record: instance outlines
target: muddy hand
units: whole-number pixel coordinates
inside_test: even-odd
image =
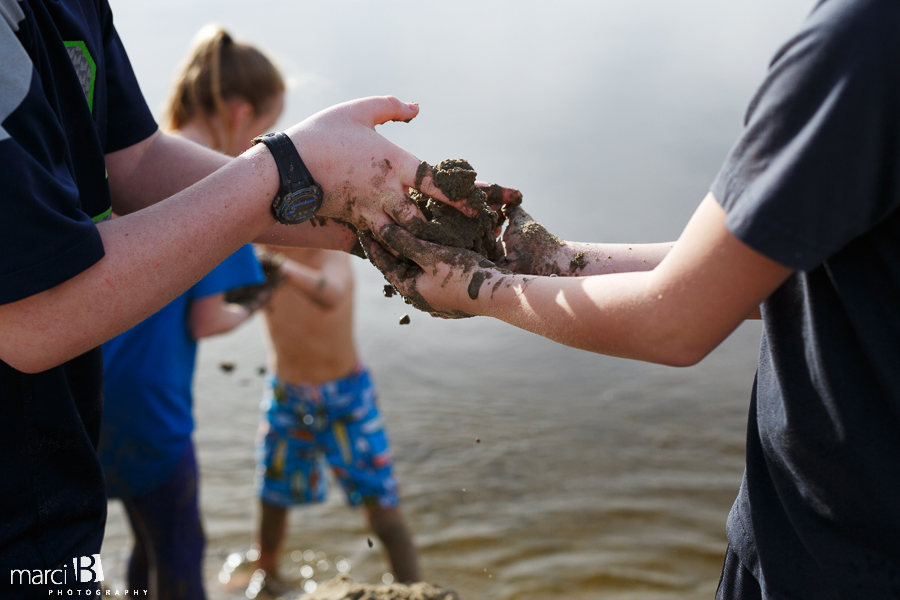
[[[486,196],[486,200],[490,208],[496,211],[499,210],[502,205],[509,204],[522,200],[522,194],[519,190],[502,186],[498,184],[476,181],[475,185],[485,192]]]
[[[371,243],[375,240],[363,241],[372,261],[384,273],[386,278],[415,306],[437,316],[457,318],[479,314],[478,301],[482,285],[497,275],[496,266],[482,256],[467,250],[443,246],[420,240],[396,225],[387,225],[380,232],[385,244],[403,258],[395,258],[385,249]],[[403,257],[412,261],[412,265],[405,263]]]
[[[408,152],[376,133],[375,126],[390,121],[409,121],[417,115],[419,109],[416,104],[404,103],[393,97],[373,97],[344,103],[322,111],[287,130],[316,181],[323,187],[325,199],[319,214],[348,222],[360,230],[380,231],[383,226],[395,222],[415,231],[417,222],[424,220],[420,210],[407,194],[411,187],[446,203],[448,198],[432,183],[431,169]]]
[[[445,312],[439,311],[430,305],[418,292],[416,278],[422,271],[419,266],[405,259],[396,257],[379,243],[369,231],[361,231],[359,235],[360,244],[364,248],[369,259],[382,273],[387,281],[393,285],[409,304],[436,317],[447,318],[463,318],[472,316],[464,313]]]
[[[263,270],[264,278],[263,283],[233,289],[226,292],[224,298],[226,303],[239,304],[252,313],[264,307],[270,300],[275,291],[284,282],[284,276],[280,269],[285,259],[283,255],[261,249],[257,246],[257,257]]]
[[[550,233],[524,210],[520,204],[513,204],[503,207],[503,212],[509,222],[503,234],[502,241],[504,252],[504,258],[498,261],[498,266],[515,273],[544,276],[559,275],[567,275],[568,264],[571,260],[565,242]]]

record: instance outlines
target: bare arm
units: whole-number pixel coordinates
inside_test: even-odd
[[[230,162],[233,158],[176,135],[171,135],[158,131],[148,138],[128,148],[107,155],[110,188],[114,212],[121,216],[147,207],[173,195],[196,183]],[[356,243],[356,234],[345,227],[331,220],[322,226],[311,221],[300,225],[288,226],[277,224],[263,232],[255,241],[283,245],[348,250]]]
[[[498,266],[520,274],[570,276],[582,276],[654,270],[675,246],[676,242],[644,244],[612,244],[575,242],[558,239],[537,222],[519,205],[508,211],[509,224],[503,235],[505,256]],[[747,315],[747,319],[760,319],[760,313],[758,305]]]
[[[610,244],[574,242],[562,240],[553,235],[527,213],[520,204],[504,211],[509,221],[502,238],[505,255],[497,266],[522,274],[549,276],[579,276],[651,270],[657,266],[674,246],[675,242],[652,244]]]
[[[196,340],[228,332],[232,330],[245,321],[251,316],[252,312],[244,306],[226,302],[224,293],[217,293],[197,299],[192,301],[188,313],[187,326],[192,338]]]
[[[278,186],[278,173],[269,151],[261,144],[226,164],[224,158],[204,150],[195,169],[187,159],[197,146],[156,134],[135,147],[111,154],[108,168],[117,211],[126,215],[98,225],[106,256],[93,266],[60,285],[27,298],[0,306],[0,359],[22,371],[39,372],[73,358],[138,323],[178,295],[242,245],[271,229],[274,223],[269,206]],[[371,98],[340,105],[316,115],[289,130],[314,175],[327,192],[321,214],[345,218],[359,224],[389,222],[394,214],[403,219],[414,218],[403,199],[406,189],[417,184],[425,190],[434,189],[429,179],[415,181],[419,160],[376,134],[373,126],[391,119],[410,120],[419,109],[390,98]],[[324,238],[339,246],[322,229],[304,225],[289,233],[289,244],[321,245]],[[165,200],[142,210],[135,209],[223,164],[215,173]],[[165,176],[166,169],[187,168],[186,174]],[[168,147],[172,153],[168,162],[155,154]],[[163,192],[141,190],[158,184]],[[346,228],[339,228],[347,241],[352,238]],[[387,173],[375,183],[373,173]]]
[[[349,256],[343,253],[325,252],[325,260],[321,269],[316,269],[287,258],[282,265],[280,271],[285,277],[287,283],[305,295],[311,300],[325,309],[334,309],[352,289],[352,270]]]
[[[38,373],[84,352],[134,325],[173,299],[252,237],[271,227],[273,220],[266,200],[276,191],[277,174],[270,154],[255,148],[206,179],[171,198],[145,209],[98,225],[106,256],[90,268],[58,286],[16,302],[0,306],[0,358],[19,370]]]
[[[734,237],[724,225],[724,212],[712,196],[707,195],[676,244],[654,270],[583,277],[539,277],[503,274],[495,269],[482,269],[459,253],[421,242],[396,226],[386,227],[381,236],[394,248],[425,267],[415,281],[418,292],[437,310],[489,315],[564,344],[596,352],[678,366],[695,364],[715,348],[793,272],[751,249]],[[396,277],[390,255],[373,247],[373,254],[397,289],[409,290],[410,282]],[[469,285],[474,272],[482,272],[485,278],[473,300]],[[450,267],[452,260],[463,266]]]
[[[120,215],[126,215],[154,204],[183,190],[228,164],[232,158],[186,139],[157,130],[152,136],[130,147],[108,154],[106,158],[111,198],[114,212]]]

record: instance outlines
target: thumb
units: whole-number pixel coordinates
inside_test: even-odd
[[[368,126],[373,127],[391,121],[399,121],[408,122],[418,114],[420,108],[414,103],[405,103],[392,96],[382,96],[359,99],[352,102],[354,111],[358,120]]]
[[[529,222],[535,222],[532,216],[526,212],[520,203],[502,206],[502,212],[509,222],[509,227],[516,230],[521,229]]]

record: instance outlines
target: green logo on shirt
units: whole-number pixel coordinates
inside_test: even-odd
[[[83,41],[66,41],[64,43],[72,62],[91,111],[93,110],[93,102],[94,86],[96,74],[96,64]]]

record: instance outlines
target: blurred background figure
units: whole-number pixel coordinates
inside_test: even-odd
[[[420,579],[416,552],[399,505],[400,499],[394,474],[391,450],[371,377],[359,359],[353,334],[354,284],[350,255],[332,250],[281,249],[286,258],[279,269],[287,284],[276,289],[264,313],[272,349],[275,373],[265,394],[258,447],[259,467],[260,523],[258,536],[260,552],[256,567],[265,571],[265,589],[278,596],[285,587],[278,577],[289,507],[324,501],[326,492],[324,462],[329,463],[351,506],[363,506],[370,528],[385,546],[395,580],[409,583]]]
[[[264,277],[250,245],[239,250],[179,297],[145,321],[103,345],[106,378],[103,424],[99,451],[106,475],[108,497],[122,499],[134,536],[134,547],[128,564],[127,581],[129,590],[148,590],[155,598],[205,598],[201,572],[205,541],[199,511],[199,481],[193,441],[192,386],[198,339],[232,330],[245,321],[259,305],[226,303],[224,295],[227,290],[262,282]],[[235,41],[220,27],[203,28],[175,80],[165,119],[169,131],[232,156],[250,147],[252,138],[271,129],[282,111],[285,85],[273,63],[254,47]]]
[[[233,40],[225,30],[218,26],[209,26],[199,31],[192,50],[178,73],[166,108],[165,121],[169,129],[191,140],[233,156],[238,155],[250,147],[253,138],[272,129],[284,109],[285,83],[279,71],[270,59],[251,45]]]

